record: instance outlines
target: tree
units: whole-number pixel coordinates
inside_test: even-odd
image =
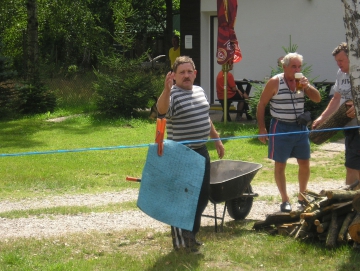
[[[345,12],[344,19],[344,24],[346,31],[346,38],[349,49],[350,71],[350,75],[351,89],[357,117],[358,124],[360,124],[360,36],[360,12],[359,14],[360,6],[360,2],[351,0],[342,0],[344,7]]]
[[[28,20],[27,29],[27,81],[33,85],[37,85],[40,79],[39,72],[39,57],[38,34],[38,30],[37,7],[37,0],[27,0],[27,22]]]

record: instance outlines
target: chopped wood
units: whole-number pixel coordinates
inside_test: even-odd
[[[358,195],[357,195],[353,198],[352,203],[353,208],[358,212],[360,212],[360,194]]]
[[[351,237],[351,239],[358,243],[360,243],[360,214],[358,211],[355,216],[348,229],[348,231]]]
[[[328,221],[326,222],[320,223],[317,227],[317,229],[316,227],[318,233],[322,233],[326,231],[328,228],[330,224],[330,222]]]
[[[296,223],[289,224],[285,224],[277,226],[279,236],[280,235],[285,236],[289,236],[293,230],[297,228],[299,225],[300,227],[300,222],[296,222]]]
[[[322,123],[310,132],[309,136],[309,140],[316,144],[321,144],[331,137],[337,133],[337,131],[336,130],[330,131],[315,131],[317,130],[321,130],[329,128],[339,127],[343,127],[352,119],[347,116],[345,112],[347,111],[346,103],[344,103],[334,112]]]
[[[326,248],[333,248],[339,245],[356,243],[360,245],[360,190],[352,190],[358,186],[360,182],[357,181],[351,185],[348,185],[339,189],[331,190],[323,190],[319,193],[308,190],[301,194],[306,199],[307,204],[303,208],[286,213],[277,213],[267,216],[265,221],[255,222],[254,229],[263,229],[274,225],[272,233],[275,233],[303,240],[311,238],[316,238],[324,242]]]
[[[318,193],[308,189],[306,189],[305,191],[305,195],[306,194],[313,197],[317,198],[321,198],[322,196]]]
[[[347,214],[339,232],[337,240],[339,241],[337,242],[344,242],[346,240],[346,236],[348,229],[349,226],[351,222],[352,222],[355,215],[355,211],[353,211]]]
[[[340,228],[345,218],[343,217],[345,216],[337,216],[339,215],[335,212],[332,212],[332,215],[330,224],[328,229],[328,233],[325,246],[328,248],[332,248],[336,247],[337,243],[337,237],[340,230]]]
[[[326,195],[329,199],[346,200],[351,200],[353,199],[355,195],[360,194],[360,190],[353,191],[339,190],[328,190],[330,191],[326,191]]]
[[[299,217],[291,217],[289,213],[280,212],[278,213],[271,214],[266,217],[265,221],[256,221],[253,227],[255,230],[263,228],[270,225],[279,225],[281,224],[295,222],[299,220]]]

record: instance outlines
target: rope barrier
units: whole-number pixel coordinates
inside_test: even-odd
[[[82,152],[91,151],[96,151],[107,150],[124,149],[137,148],[148,147],[152,144],[156,144],[154,142],[149,144],[143,144],[127,146],[120,146],[100,147],[84,148],[65,150],[58,150],[40,151],[16,153],[4,153],[0,154],[0,157],[14,157],[18,156],[39,155],[53,154],[66,153]],[[269,136],[277,136],[293,134],[299,134],[315,132],[337,131],[356,128],[360,129],[360,126],[350,126],[352,127],[334,128],[324,129],[320,130],[300,131],[286,133],[268,134],[260,135],[238,136],[230,137],[215,139],[200,140],[188,141],[181,141],[177,143],[184,144],[199,143],[204,142],[208,142],[222,140],[222,141],[227,140],[243,139],[254,138]]]

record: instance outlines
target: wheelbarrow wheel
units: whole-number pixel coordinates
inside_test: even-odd
[[[240,220],[245,219],[245,218],[249,213],[252,207],[253,203],[253,197],[241,197],[226,201],[229,216],[232,218],[236,220]],[[246,187],[245,193],[252,193],[252,188],[250,184],[247,189]]]

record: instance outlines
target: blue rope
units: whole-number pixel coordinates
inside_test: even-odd
[[[125,149],[136,148],[149,147],[150,145],[155,143],[150,144],[143,144],[127,146],[119,146],[101,147],[83,148],[67,150],[57,150],[43,151],[33,152],[11,153],[6,153],[0,154],[0,157],[29,156],[27,155],[55,154],[91,151],[112,150],[117,149]],[[349,129],[360,128],[360,126],[351,126],[353,127],[335,128],[318,130],[304,131],[300,131],[285,133],[270,134],[258,135],[240,136],[223,138],[215,139],[200,140],[188,141],[180,141],[179,144],[186,144],[208,142],[222,140],[231,140],[240,139],[255,138],[267,136],[277,136],[293,134],[300,134],[313,132],[317,132],[336,131]]]

